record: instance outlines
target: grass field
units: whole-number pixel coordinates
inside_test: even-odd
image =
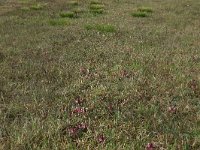
[[[200,8],[200,0],[102,0],[97,1],[91,0],[79,0],[75,1],[63,0],[0,0],[0,149],[5,150],[54,150],[67,149],[92,150],[96,149],[105,150],[200,150]]]

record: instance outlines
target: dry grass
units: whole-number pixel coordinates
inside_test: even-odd
[[[140,150],[149,149],[199,150],[200,145],[199,135],[200,131],[200,57],[199,5],[199,0],[162,0],[150,1],[144,0],[136,1],[128,0],[124,1],[119,0],[91,2],[90,0],[78,1],[78,6],[71,4],[67,0],[50,1],[41,9],[24,11],[20,8],[31,8],[37,1],[20,2],[16,0],[8,1],[0,2],[0,123],[0,149],[6,150],[41,149],[132,149]],[[63,11],[73,11],[78,8],[85,10],[78,19],[61,18],[58,14]],[[90,14],[90,5],[102,5],[106,6],[106,13],[96,16]],[[135,12],[149,13],[147,18],[136,18],[129,15]],[[44,2],[37,0],[38,5]],[[1,9],[9,7],[9,11]],[[89,28],[84,26],[89,24]]]
[[[89,24],[84,27],[88,30],[96,30],[102,32],[112,32],[110,33],[115,32],[116,32],[116,28],[112,25],[106,24],[99,24],[93,25]]]

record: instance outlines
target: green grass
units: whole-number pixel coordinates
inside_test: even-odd
[[[150,16],[148,15],[153,12],[152,8],[146,7],[141,7],[137,9],[137,11],[132,13],[131,15],[134,17],[142,17],[142,18]]]
[[[56,149],[61,150],[65,149],[74,150],[78,149],[105,150],[142,150],[150,148],[172,150],[198,150],[200,146],[200,101],[200,41],[199,26],[200,22],[199,5],[199,0],[161,0],[152,1],[144,0],[111,0],[94,2],[90,0],[78,1],[78,6],[71,5],[69,0],[46,1],[48,5],[44,5],[44,0],[37,0],[38,4],[44,6],[40,11],[34,11],[30,7],[36,3],[36,1],[6,0],[0,4],[0,150],[52,150]],[[59,15],[63,10],[76,13],[80,17],[76,19],[65,18]],[[90,5],[105,6],[94,10],[107,12],[96,17],[91,14]],[[132,18],[131,12],[140,14],[145,13],[150,18]],[[23,12],[21,8],[30,8],[28,12]],[[75,11],[77,9],[85,10],[79,13]]]
[[[102,4],[91,4],[90,6],[90,10],[93,10],[104,9],[104,5]]]
[[[97,0],[94,0],[90,1],[90,3],[91,5],[96,4],[103,4],[99,1]]]
[[[93,3],[89,5],[91,6],[89,8],[91,13],[96,14],[103,14],[104,12],[104,8],[106,7],[102,4]]]
[[[79,5],[78,1],[70,1],[67,3],[73,6],[78,6]]]
[[[69,25],[70,24],[69,20],[68,20],[64,18],[56,18],[58,19],[53,19],[49,20],[49,24],[53,26],[60,26]]]
[[[30,7],[30,8],[34,10],[39,10],[43,9],[43,5],[41,4],[35,4]]]
[[[97,9],[93,10],[90,10],[91,13],[96,14],[103,14],[104,12],[104,10],[102,9]]]
[[[143,17],[148,17],[148,14],[145,12],[135,12],[131,14],[133,17],[140,17],[145,18]]]
[[[152,8],[146,7],[141,7],[137,9],[140,13],[141,12],[152,13],[153,12]]]
[[[115,26],[111,25],[103,24],[104,25],[97,24],[99,25],[85,25],[85,28],[88,30],[96,30],[102,32],[108,32],[113,33],[111,32],[116,32],[116,30]]]
[[[86,12],[86,10],[82,8],[75,8],[74,10],[73,8],[73,12],[76,14],[82,14],[82,13]]]
[[[70,11],[64,12],[64,11],[60,13],[60,16],[64,18],[77,18],[77,14],[74,12]]]

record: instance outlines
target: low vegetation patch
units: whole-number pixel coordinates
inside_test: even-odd
[[[74,11],[73,12],[78,15],[79,14],[84,13],[86,11],[84,9],[80,8],[76,8],[72,10]]]
[[[71,5],[74,6],[78,6],[78,1],[71,1],[67,3]]]
[[[89,3],[91,4],[101,4],[101,2],[97,0],[94,0]]]
[[[96,10],[90,10],[90,12],[96,15],[97,14],[103,14],[104,12],[104,10],[102,9],[98,9]]]
[[[96,14],[102,14],[104,11],[105,7],[102,3],[98,2],[91,2],[89,8],[91,13]]]
[[[153,10],[151,8],[147,7],[141,7],[137,9],[137,11],[132,13],[132,16],[135,17],[143,17],[141,18],[145,17],[148,17],[151,12],[152,14]]]
[[[136,12],[132,13],[132,16],[135,17],[143,17],[141,18],[146,17],[149,15],[145,12]]]
[[[110,33],[115,32],[116,32],[116,30],[115,26],[107,24],[99,25],[100,24],[96,25],[87,25],[84,27],[88,30],[96,30],[100,32],[112,32]]]
[[[104,5],[102,4],[91,4],[90,6],[90,10],[93,10],[104,9]]]
[[[153,12],[152,8],[146,7],[142,7],[138,8],[138,11],[141,12],[152,13]]]
[[[44,6],[41,4],[35,4],[30,7],[32,10],[41,10]]]
[[[64,11],[60,13],[60,16],[64,18],[77,18],[77,14],[74,12],[70,11],[64,12]]]

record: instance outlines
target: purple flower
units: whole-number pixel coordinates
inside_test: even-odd
[[[81,123],[75,126],[72,126],[68,128],[68,133],[70,137],[74,139],[77,138],[81,137],[84,132],[87,132],[87,125],[85,123]]]
[[[155,149],[155,145],[152,143],[148,143],[146,147],[146,150],[154,150]]]
[[[114,112],[114,109],[112,104],[109,104],[107,107],[107,108],[109,112],[110,115],[111,113],[111,116]]]
[[[86,132],[88,127],[87,126],[85,123],[81,123],[77,125],[77,128],[84,132]]]
[[[130,76],[130,75],[127,70],[124,70],[120,71],[120,76],[123,78],[129,78]]]
[[[72,112],[73,114],[77,113],[75,114],[81,114],[86,112],[86,109],[83,107],[76,107]]]
[[[83,75],[87,75],[89,73],[89,69],[83,68],[85,67],[80,67],[80,73]]]
[[[73,136],[74,135],[77,133],[78,129],[76,127],[72,127],[68,129],[69,135]]]
[[[99,134],[97,137],[98,144],[99,143],[104,143],[106,139],[104,135],[103,134]]]
[[[113,111],[113,107],[112,104],[111,105],[110,103],[108,107],[109,111]]]
[[[175,106],[172,106],[168,107],[168,112],[172,113],[176,113],[177,112],[177,108]]]

